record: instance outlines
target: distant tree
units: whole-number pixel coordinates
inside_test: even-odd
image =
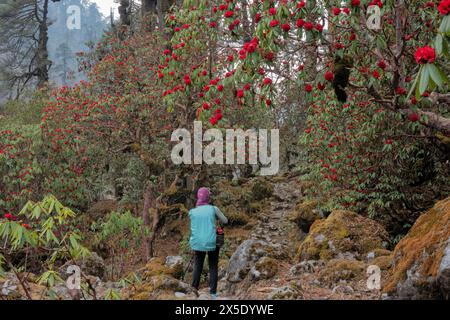
[[[10,86],[17,90],[17,95],[19,95],[25,86],[30,83],[33,79],[37,79],[37,87],[43,87],[48,81],[51,62],[48,58],[48,52],[47,48],[48,40],[48,29],[49,25],[48,16],[49,1],[58,2],[61,0],[6,0],[4,4],[0,5],[0,51],[5,53],[0,56],[0,65],[2,66],[3,80],[8,82]]]

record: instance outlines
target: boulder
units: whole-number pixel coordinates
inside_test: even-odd
[[[77,261],[76,265],[80,266],[81,272],[85,275],[89,275],[98,277],[102,279],[106,274],[106,266],[103,258],[95,252],[91,252],[90,255]],[[58,270],[63,280],[66,280],[69,275],[71,275],[67,273],[68,267],[75,264],[71,261],[67,261],[66,263],[61,266]]]
[[[271,197],[274,191],[273,185],[270,182],[263,178],[258,178],[253,181],[251,188],[251,199],[254,201],[260,201]]]
[[[236,250],[231,257],[229,261],[226,276],[226,278],[229,282],[234,283],[240,282],[245,279],[252,266],[263,256],[267,255],[266,249],[267,247],[267,243],[263,241],[259,240],[250,239],[243,242]]]
[[[256,264],[251,268],[250,272],[252,280],[270,279],[271,278],[275,276],[275,275],[278,271],[278,264],[277,260],[274,259],[269,257],[262,257],[262,258],[258,260]]]
[[[291,276],[298,276],[304,274],[312,274],[314,273],[325,265],[324,261],[318,260],[311,260],[307,261],[303,261],[291,267],[290,272]]]
[[[317,220],[324,218],[323,213],[317,208],[318,204],[317,201],[312,200],[308,200],[298,204],[288,217],[290,221],[295,223],[303,232],[308,233],[312,224]]]
[[[279,288],[275,288],[268,296],[269,301],[270,300],[295,300],[300,299],[302,298],[302,294],[301,289],[296,287],[297,286],[289,285],[288,286],[284,286]]]
[[[332,212],[328,218],[315,221],[311,227],[310,232],[298,249],[298,257],[300,261],[309,260],[329,260],[337,258],[350,260],[355,259],[362,260],[366,259],[368,253],[376,249],[382,249],[388,246],[389,242],[389,236],[382,226],[373,220],[349,211],[338,210]]]
[[[387,293],[401,299],[450,299],[450,198],[447,199],[439,202],[431,209],[419,217],[409,232],[398,244],[394,249],[392,265],[393,265],[383,290]]]
[[[164,259],[160,257],[155,257],[150,259],[146,266],[137,271],[137,275],[146,280],[152,277],[160,275],[166,275],[171,276],[177,278],[182,278],[184,271],[184,266],[182,257],[174,256],[169,256]]]
[[[350,280],[362,278],[365,274],[365,265],[363,262],[355,260],[350,260],[337,259],[328,261],[324,269],[320,271],[319,276],[319,280],[324,284],[329,286],[330,288],[333,287],[341,282],[345,282]]]
[[[175,292],[179,297],[181,292],[182,293],[187,295],[191,295],[195,292],[193,288],[189,285],[168,275],[157,275],[149,278],[136,287],[130,296],[130,299],[135,300],[169,300],[174,298]]]

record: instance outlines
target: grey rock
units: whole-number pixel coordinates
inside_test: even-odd
[[[337,285],[339,286],[335,286],[332,290],[332,294],[340,293],[345,294],[350,294],[354,293],[354,289],[350,286],[346,285]]]
[[[307,261],[303,261],[300,263],[293,266],[290,270],[290,274],[293,276],[298,276],[305,273],[310,274],[314,273],[318,269],[325,266],[325,262],[321,260],[309,260]]]
[[[245,279],[251,268],[259,259],[261,257],[267,253],[263,248],[267,247],[267,243],[260,240],[256,240],[250,239],[243,242],[236,250],[231,257],[228,264],[227,273],[227,277],[226,275],[228,281],[234,283],[240,282]]]
[[[179,265],[183,265],[183,258],[180,256],[167,256],[165,260],[165,265],[169,267],[169,268],[173,268]]]
[[[301,294],[299,290],[290,286],[282,286],[284,287],[277,288],[272,291],[268,296],[269,301],[270,300],[295,300],[300,298]]]
[[[375,252],[371,251],[373,252],[369,252],[367,255],[367,260],[370,261],[374,259],[375,257]]]
[[[178,298],[182,298],[186,297],[186,294],[182,292],[175,292],[175,297]]]
[[[323,243],[324,239],[325,241],[325,236],[322,234],[317,235],[314,239],[315,241],[315,242],[319,244]]]

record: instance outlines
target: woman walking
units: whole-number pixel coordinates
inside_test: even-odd
[[[200,279],[204,264],[205,256],[208,255],[209,273],[209,283],[210,293],[213,298],[216,298],[217,290],[219,253],[220,249],[216,244],[217,231],[216,220],[224,224],[228,224],[228,220],[218,208],[210,204],[210,191],[206,188],[200,188],[197,193],[197,200],[196,207],[189,211],[189,215],[191,223],[191,231],[190,244],[191,248],[194,252],[194,266],[192,286],[198,290],[200,283]]]

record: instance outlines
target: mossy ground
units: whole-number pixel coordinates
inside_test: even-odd
[[[389,240],[389,236],[382,226],[370,219],[361,216],[353,212],[340,210],[332,212],[328,218],[315,221],[311,227],[309,234],[299,248],[297,257],[301,260],[329,260],[335,257],[338,252],[342,253],[349,252],[354,253],[360,258],[364,257],[367,253],[374,250],[383,248]]]
[[[429,277],[436,277],[443,255],[444,250],[450,237],[450,197],[439,202],[431,209],[424,214],[420,216],[408,234],[399,242],[394,251],[393,266],[388,280],[384,288],[384,292],[392,292],[396,290],[397,284],[405,279],[407,271],[418,262],[420,275],[425,279]]]

